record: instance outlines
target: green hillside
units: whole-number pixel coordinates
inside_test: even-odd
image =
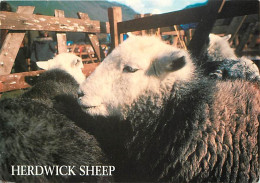
[[[35,10],[34,13],[38,13],[46,15],[54,15],[54,10],[56,9],[63,10],[65,11],[65,15],[66,17],[70,17],[77,18],[77,12],[82,12],[87,13],[92,20],[108,21],[107,10],[107,8],[114,6],[118,6],[122,7],[123,16],[123,20],[126,20],[133,19],[135,14],[137,14],[134,10],[124,5],[115,2],[101,1],[7,1],[11,6],[14,12],[15,10],[16,12],[17,6],[35,6]]]

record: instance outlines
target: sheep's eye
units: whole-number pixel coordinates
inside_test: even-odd
[[[79,65],[81,61],[80,59],[77,59],[75,65]]]
[[[133,73],[137,71],[138,69],[130,67],[131,66],[125,66],[123,70],[123,72],[128,72]]]

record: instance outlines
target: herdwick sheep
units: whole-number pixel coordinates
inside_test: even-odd
[[[127,136],[117,136],[118,139],[124,139],[124,144],[127,150],[127,160],[135,171],[135,177],[137,181],[189,182],[255,182],[259,177],[259,147],[260,93],[258,87],[249,82],[237,80],[233,81],[209,80],[201,75],[187,52],[173,47],[154,37],[138,37],[132,36],[112,51],[88,78],[81,84],[78,102],[86,113],[95,116],[117,116],[121,118],[121,123],[130,124],[130,131]]]
[[[40,76],[38,82],[28,91],[23,94],[23,96],[15,99],[7,99],[0,101],[0,180],[22,182],[57,182],[69,180],[76,181],[95,181],[100,182],[107,181],[111,181],[113,177],[101,176],[79,176],[79,166],[101,166],[109,163],[94,136],[87,133],[74,124],[75,123],[67,118],[74,114],[78,114],[74,111],[79,108],[77,104],[77,91],[81,80],[85,78],[81,70],[82,63],[80,58],[72,54],[64,53],[47,62],[39,64],[46,69],[51,69]],[[45,175],[40,176],[32,175],[11,175],[12,170],[11,165],[17,166],[22,165],[31,166],[35,168],[37,166],[75,166],[74,172],[76,175],[67,176]],[[67,117],[61,113],[70,112]]]
[[[207,48],[205,48],[203,52],[203,56],[206,62],[204,66],[206,69],[206,75],[208,75],[214,78],[221,79],[235,79],[239,78],[244,79],[251,81],[256,81],[260,82],[260,77],[259,70],[256,64],[252,61],[245,57],[238,58],[235,53],[233,49],[230,46],[228,40],[230,39],[230,35],[222,37],[219,36],[214,34],[210,34],[209,37],[209,42],[207,46]]]

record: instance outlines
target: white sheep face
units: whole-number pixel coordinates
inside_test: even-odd
[[[79,99],[79,103],[86,112],[92,115],[115,116],[124,117],[125,112],[133,102],[137,100],[140,96],[145,95],[153,97],[156,96],[163,96],[170,92],[174,82],[188,80],[192,77],[194,67],[186,51],[178,49],[166,44],[156,37],[147,37],[131,36],[114,50],[80,86],[83,95]]]
[[[231,37],[231,35],[229,35],[222,37],[219,36],[214,34],[210,34],[209,37],[209,44],[207,49],[207,53],[210,58],[211,61],[222,61],[227,58],[232,59],[237,59],[237,58],[234,51],[230,46],[228,41]]]
[[[70,53],[61,53],[54,57],[54,58],[47,61],[40,61],[36,62],[38,66],[39,67],[46,70],[55,69],[60,69],[64,70],[70,74],[76,79],[78,83],[82,83],[85,79],[85,76],[82,71],[83,66],[82,59],[74,54]]]

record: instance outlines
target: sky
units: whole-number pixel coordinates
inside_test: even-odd
[[[124,4],[132,8],[133,9],[138,13],[143,14],[147,13],[158,14],[170,12],[180,10],[184,8],[189,5],[199,3],[207,2],[207,0],[108,0],[106,1],[111,1],[118,2],[122,4]],[[32,1],[30,0],[7,0],[10,1]],[[56,1],[54,0],[33,0],[36,1]],[[92,0],[75,0],[78,1],[94,1]],[[72,1],[70,0],[61,0],[64,1]],[[97,1],[104,1],[102,0],[94,0]],[[0,0],[0,2],[2,1],[4,0]]]
[[[170,12],[182,9],[188,5],[189,5],[197,3],[205,2],[208,0],[107,0],[109,1],[113,1],[121,3],[126,5],[130,7],[136,11],[138,13],[143,14],[147,13],[158,14],[169,12]]]

